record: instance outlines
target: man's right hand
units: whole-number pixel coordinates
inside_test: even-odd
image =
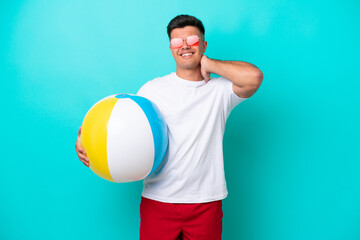
[[[83,164],[88,167],[90,166],[89,159],[87,157],[85,149],[81,147],[80,141],[81,131],[82,127],[80,127],[78,133],[77,142],[76,140],[75,148],[76,152],[78,156],[78,157]]]

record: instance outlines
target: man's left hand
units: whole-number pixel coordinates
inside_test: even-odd
[[[206,82],[207,83],[210,79],[210,73],[211,73],[208,69],[208,65],[210,60],[211,61],[206,55],[203,55],[200,62],[201,68],[201,73],[204,78]]]

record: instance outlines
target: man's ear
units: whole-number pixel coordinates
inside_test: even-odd
[[[203,42],[204,46],[204,50],[203,52],[204,54],[207,48],[207,41],[205,41]]]

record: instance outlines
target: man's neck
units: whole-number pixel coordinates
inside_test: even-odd
[[[204,79],[202,75],[201,76],[200,65],[198,68],[190,69],[181,69],[177,68],[176,72],[177,76],[183,79],[189,80],[192,81],[202,81]]]

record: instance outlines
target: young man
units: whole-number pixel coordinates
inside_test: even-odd
[[[226,183],[224,174],[222,144],[226,120],[233,108],[238,104],[255,93],[261,84],[263,77],[262,72],[252,64],[238,61],[223,61],[211,59],[204,55],[207,47],[207,43],[204,38],[205,30],[200,20],[188,15],[179,15],[170,21],[167,30],[170,41],[170,50],[176,63],[176,72],[153,80],[148,82],[138,91],[138,95],[145,97],[154,102],[162,113],[169,129],[169,144],[166,163],[161,169],[145,179],[140,208],[141,223],[140,230],[140,239],[144,240],[207,239],[221,239],[222,229],[222,201],[227,195]],[[89,163],[84,150],[80,146],[80,140],[81,128],[79,134],[76,145],[76,150],[80,160],[88,167]],[[218,74],[221,78],[210,78],[210,73]]]

